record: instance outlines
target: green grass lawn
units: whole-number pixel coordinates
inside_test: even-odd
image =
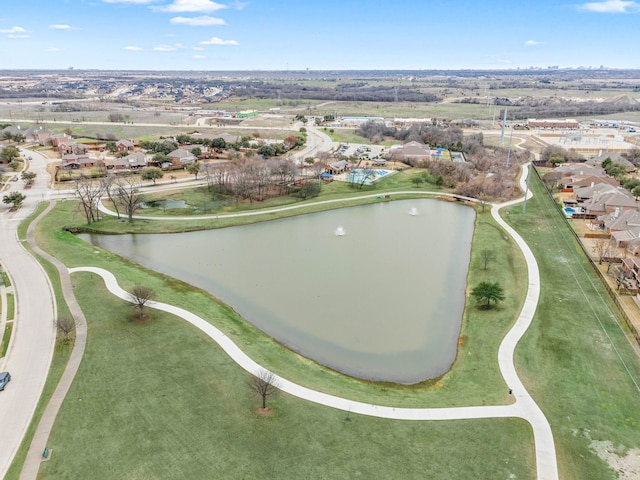
[[[7,303],[6,307],[7,315],[6,317],[8,321],[13,320],[14,318],[15,312],[14,314],[15,304],[14,296],[11,292],[6,294]]]
[[[590,447],[592,441],[610,441],[623,457],[628,449],[640,447],[640,363],[630,343],[626,329],[622,328],[619,316],[595,273],[576,243],[557,209],[537,180],[531,183],[535,196],[528,203],[524,215],[521,206],[512,207],[507,218],[522,234],[537,258],[541,274],[541,296],[534,322],[516,351],[516,365],[523,380],[549,420],[553,429],[562,479],[599,479],[616,478]]]
[[[433,478],[489,478],[496,473],[502,477],[534,478],[530,428],[520,420],[436,422],[396,422],[352,415],[316,405],[281,394],[269,401],[276,411],[270,418],[255,413],[258,402],[248,387],[249,377],[207,338],[179,320],[156,312],[147,324],[131,323],[131,307],[107,293],[100,279],[91,274],[75,274],[76,294],[89,320],[89,341],[81,369],[58,419],[50,443],[56,453],[43,467],[44,478],[70,478],[87,471],[100,472],[100,478],[144,477],[211,478],[245,478],[259,469],[263,478],[391,478],[401,473],[404,478],[422,478],[428,469]],[[438,379],[411,387],[371,383],[348,378],[292,353],[256,330],[210,296],[172,279],[142,269],[107,252],[103,252],[58,229],[79,216],[75,202],[63,202],[39,225],[38,236],[44,247],[70,266],[97,265],[113,271],[126,289],[140,283],[152,287],[162,300],[192,310],[224,330],[255,360],[287,378],[324,391],[364,401],[399,406],[440,406],[509,403],[509,397],[496,365],[497,348],[521,304],[526,283],[518,280],[517,271],[523,268],[521,254],[491,219],[488,212],[478,214],[475,243],[501,252],[487,272],[479,270],[477,252],[473,254],[470,281],[474,284],[488,277],[504,284],[508,297],[501,308],[491,311],[468,308],[461,334],[465,340],[452,370]]]
[[[43,478],[76,478],[90,472],[99,478],[245,478],[260,473],[261,478],[425,478],[498,478],[534,478],[535,471],[530,428],[519,420],[495,420],[440,422],[402,422],[356,416],[301,401],[281,393],[269,400],[274,415],[263,417],[255,412],[260,401],[249,391],[249,377],[204,335],[179,320],[156,311],[148,323],[131,322],[131,306],[109,295],[98,276],[84,273],[74,275],[75,292],[89,320],[89,341],[81,369],[57,421],[49,444],[56,453],[42,468]],[[531,185],[535,194],[523,215],[521,205],[510,209],[507,218],[527,239],[540,264],[543,296],[532,326],[516,350],[516,362],[523,381],[546,414],[554,432],[562,479],[608,479],[616,475],[590,448],[592,440],[611,441],[619,454],[640,446],[638,380],[640,365],[599,282],[536,181]],[[38,227],[41,244],[69,266],[94,265],[113,271],[125,289],[141,283],[152,288],[161,300],[191,310],[222,329],[255,360],[283,376],[307,386],[357,400],[396,406],[446,406],[508,403],[509,395],[496,367],[497,347],[519,310],[527,283],[522,256],[507,236],[493,221],[487,211],[477,216],[468,287],[483,280],[500,281],[508,296],[498,309],[482,312],[470,300],[465,313],[458,356],[451,370],[438,379],[409,387],[358,381],[333,372],[291,352],[266,337],[207,294],[175,280],[156,274],[89,245],[60,230],[60,226],[82,222],[74,202],[62,202]],[[488,248],[497,251],[497,257],[486,272],[480,268],[479,251]],[[324,192],[343,199],[349,192]],[[409,179],[396,178],[398,190]],[[142,231],[149,224],[137,221]],[[119,225],[103,222],[106,229]]]
[[[146,478],[258,478],[279,479],[320,478],[334,479],[369,478],[424,478],[427,471],[432,479],[469,478],[534,478],[529,426],[518,420],[431,422],[392,421],[354,415],[320,406],[279,393],[267,402],[273,409],[272,416],[261,416],[255,409],[260,403],[248,386],[250,378],[204,335],[174,317],[157,312],[145,323],[131,322],[131,306],[109,294],[98,276],[82,273],[74,276],[77,297],[82,305],[94,305],[87,313],[89,324],[89,341],[82,365],[55,425],[49,444],[55,454],[41,469],[42,478],[79,478],[88,474],[97,479]]]

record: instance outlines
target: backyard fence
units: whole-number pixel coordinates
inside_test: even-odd
[[[587,249],[581,240],[579,236],[572,227],[570,223],[561,210],[555,209],[557,213],[561,217],[579,245],[588,261],[595,271],[621,316],[636,342],[640,345],[640,335],[637,331],[619,299],[619,295],[608,283],[604,275],[600,270],[595,262],[591,257]],[[544,182],[534,162],[533,166],[533,170],[540,182],[543,186],[549,197],[555,205],[556,202],[552,193]]]

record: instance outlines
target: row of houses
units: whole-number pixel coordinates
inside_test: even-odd
[[[621,258],[621,263],[613,269],[613,275],[618,281],[618,286],[628,293],[640,295],[640,234],[640,209],[634,196],[620,186],[618,181],[607,176],[603,168],[595,165],[591,164],[565,164],[556,169],[565,175],[560,180],[564,191],[569,191],[573,193],[573,199],[565,199],[563,203],[575,206],[580,206],[586,215],[590,217],[589,221],[592,228],[601,230],[610,236],[610,245],[619,248],[623,248],[633,256]]]
[[[183,167],[197,161],[197,159],[188,149],[180,148],[170,152],[167,156],[170,161],[162,162],[153,161],[153,156],[141,151],[132,152],[128,155],[116,158],[99,158],[85,154],[76,154],[72,153],[63,155],[62,158],[61,169],[70,170],[103,166],[108,170],[136,170],[152,166],[162,168]]]

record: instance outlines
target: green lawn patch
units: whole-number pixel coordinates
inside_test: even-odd
[[[7,315],[7,320],[10,321],[14,319],[15,311],[14,313],[15,307],[15,299],[13,294],[11,293],[7,293],[6,295],[7,303],[6,307]]]
[[[517,348],[515,358],[519,374],[551,423],[559,459],[561,478],[598,480],[616,477],[603,460],[599,459],[590,446],[592,441],[611,441],[618,454],[623,456],[628,449],[640,448],[640,362],[630,342],[629,334],[599,279],[580,249],[568,227],[534,175],[531,188],[535,195],[527,204],[526,213],[518,206],[511,208],[506,218],[525,238],[538,260],[541,276],[541,298],[532,326]]]
[[[5,287],[7,287],[11,286],[11,284],[10,279],[8,275],[5,271],[1,271],[0,274],[0,279]]]
[[[10,341],[12,333],[13,327],[13,322],[6,324],[4,330],[2,338],[2,342],[0,342],[0,357],[5,357]]]
[[[446,422],[422,422],[392,421],[353,415],[300,400],[281,393],[269,398],[268,405],[273,409],[271,416],[261,416],[256,409],[260,403],[249,387],[250,377],[200,332],[169,315],[153,311],[151,319],[143,323],[131,321],[132,307],[107,292],[100,278],[91,273],[74,274],[77,297],[87,313],[90,338],[82,365],[54,427],[49,445],[55,452],[51,460],[42,464],[41,475],[45,478],[77,478],[90,472],[95,479],[141,478],[253,478],[258,470],[261,478],[295,479],[302,478],[423,478],[426,471],[432,479],[469,478],[534,478],[529,428],[523,421],[506,419]]]

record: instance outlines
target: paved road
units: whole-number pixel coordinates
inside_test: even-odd
[[[55,339],[55,302],[48,279],[41,267],[17,240],[17,229],[20,222],[29,215],[46,195],[48,176],[44,174],[46,162],[43,156],[34,154],[30,169],[39,174],[32,189],[23,190],[23,181],[10,182],[7,190],[2,191],[2,196],[9,191],[23,191],[27,196],[23,206],[16,212],[10,212],[8,205],[0,204],[0,261],[9,273],[16,297],[16,310],[14,328],[7,356],[0,361],[0,370],[8,370],[12,375],[12,380],[4,391],[0,393],[0,418],[2,422],[0,437],[0,478],[4,477],[23,438],[43,389],[53,354]]]

